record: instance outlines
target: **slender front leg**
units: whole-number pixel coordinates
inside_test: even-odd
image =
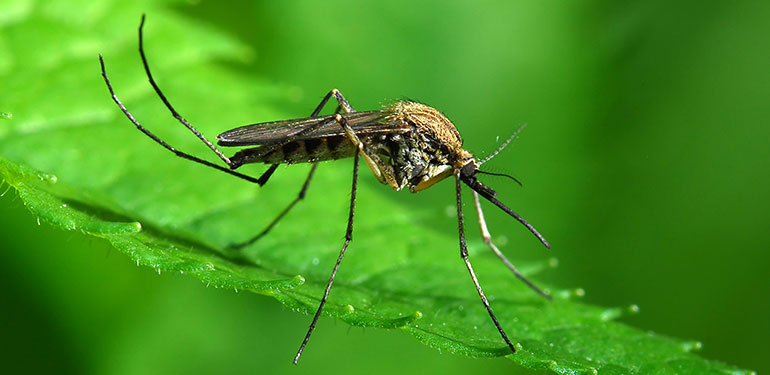
[[[355,208],[355,201],[357,189],[357,184],[359,161],[359,157],[362,145],[360,144],[356,151],[354,157],[353,179],[351,193],[350,206],[347,227],[345,235],[345,240],[326,287],[320,303],[311,323],[304,339],[292,363],[297,364],[298,361],[314,329],[318,319],[325,304],[336,275],[347,248],[352,239],[353,229],[353,223]]]
[[[461,250],[461,256],[464,261],[483,304],[502,337],[513,353],[517,352],[516,351],[513,345],[502,328],[493,312],[483,291],[476,276],[468,257],[464,228],[462,207],[461,188],[460,171],[456,170],[454,174],[456,179],[456,193],[458,220],[460,246]]]
[[[551,300],[551,296],[542,290],[524,276],[504,255],[491,240],[491,236],[488,230],[480,203],[479,197],[477,192],[473,191],[474,201],[479,222],[481,233],[483,240],[498,257],[509,269],[514,275],[536,292],[545,298]]]

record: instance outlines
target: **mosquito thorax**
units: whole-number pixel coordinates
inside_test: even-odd
[[[399,101],[385,108],[388,115],[386,119],[390,126],[401,128],[406,127],[412,129],[405,133],[379,136],[363,141],[370,147],[376,167],[375,175],[382,175],[380,181],[389,185],[397,190],[408,187],[411,192],[417,192],[425,189],[453,174],[455,169],[473,159],[472,155],[462,148],[462,140],[459,133],[454,126],[441,112],[427,105],[410,101]]]

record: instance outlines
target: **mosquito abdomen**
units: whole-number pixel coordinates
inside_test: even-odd
[[[351,142],[343,136],[334,136],[303,140],[298,140],[283,144],[262,145],[258,147],[241,150],[232,157],[230,160],[239,166],[247,163],[286,164],[304,163],[347,158],[353,156],[355,148]]]

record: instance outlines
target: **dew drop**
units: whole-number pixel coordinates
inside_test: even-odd
[[[618,309],[614,308],[610,308],[601,312],[600,317],[601,321],[609,321],[617,318],[621,315],[621,311]]]
[[[312,259],[312,264],[315,266],[319,265],[320,261],[318,257]]]
[[[702,349],[702,343],[699,341],[689,341],[691,342],[686,342],[682,344],[684,350],[689,352],[694,350],[698,351]]]

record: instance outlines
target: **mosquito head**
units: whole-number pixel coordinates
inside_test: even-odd
[[[487,186],[482,184],[477,178],[477,174],[480,173],[477,162],[473,158],[460,168],[460,180],[473,189],[484,196],[496,196],[497,194],[493,189]]]

